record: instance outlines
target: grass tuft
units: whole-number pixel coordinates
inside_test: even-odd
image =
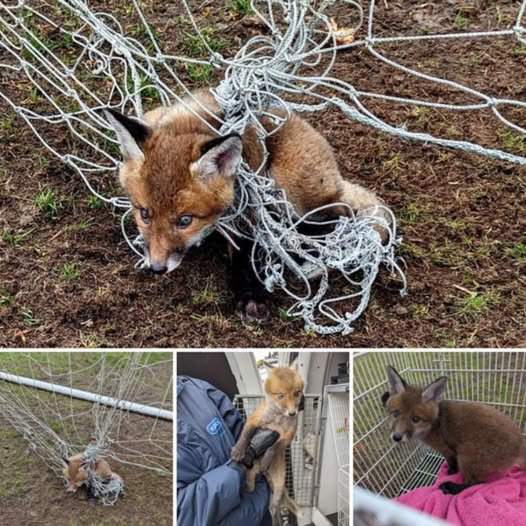
[[[60,269],[60,274],[65,281],[69,282],[77,279],[80,275],[77,264],[75,263],[65,263]]]
[[[230,5],[233,12],[244,16],[253,13],[253,10],[251,4],[251,0],[230,0]]]
[[[60,206],[60,201],[52,189],[47,189],[47,190],[39,192],[35,198],[35,205],[39,211],[43,213],[51,219],[56,219],[58,216],[58,210]]]

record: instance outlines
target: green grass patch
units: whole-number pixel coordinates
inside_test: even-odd
[[[61,276],[64,280],[68,282],[72,281],[76,279],[80,276],[80,272],[79,272],[77,263],[66,263],[61,266],[59,271]]]
[[[210,64],[203,64],[187,63],[183,66],[185,66],[186,71],[189,78],[192,82],[209,84],[212,78],[214,70],[213,66]]]
[[[21,308],[20,311],[20,315],[23,321],[26,326],[31,327],[39,324],[41,320],[37,319],[31,310],[27,308]]]
[[[97,209],[103,208],[104,202],[96,196],[95,195],[91,195],[87,197],[87,202],[90,208]]]
[[[459,11],[456,15],[454,21],[454,25],[455,29],[460,30],[464,30],[468,28],[469,24],[469,18],[461,11]]]
[[[34,230],[36,230],[36,227],[25,231],[15,233],[5,229],[0,232],[0,238],[4,241],[10,243],[14,247],[20,247],[23,241],[27,239]]]
[[[230,7],[233,12],[244,16],[253,13],[253,10],[251,4],[251,0],[229,0]]]
[[[47,189],[39,192],[36,196],[34,202],[37,209],[51,219],[56,219],[58,216],[58,212],[61,205],[61,201],[53,189]]]
[[[91,351],[78,353],[62,352],[21,352],[14,351],[0,353],[0,370],[4,370],[12,374],[32,377],[36,377],[40,367],[55,374],[63,374],[68,372],[83,369],[93,365],[101,359],[101,354],[105,354],[105,362],[106,366],[121,368],[126,366],[135,353],[129,352],[99,352]],[[162,361],[172,360],[172,352],[143,352],[139,361],[139,365],[152,365]],[[43,379],[42,375],[37,379]]]
[[[204,58],[208,56],[209,52],[206,45],[214,52],[218,52],[225,48],[227,44],[224,40],[217,36],[216,30],[212,28],[201,29],[203,40],[199,35],[185,32],[181,44],[183,49],[189,56],[197,58]]]
[[[522,155],[526,155],[526,138],[523,134],[519,134],[510,130],[505,130],[500,136],[500,138],[503,148],[509,151]]]
[[[211,282],[207,282],[204,288],[194,291],[191,296],[191,300],[192,304],[197,305],[216,305],[224,302],[221,295]]]
[[[488,293],[489,294],[474,293],[473,294],[459,298],[456,300],[455,314],[470,319],[475,319],[487,313],[491,307],[497,304],[499,300],[498,294]]]
[[[505,250],[505,254],[521,262],[526,261],[526,243],[519,242]]]
[[[13,294],[10,292],[4,289],[0,289],[0,307],[2,307],[7,308],[12,306],[13,302]]]

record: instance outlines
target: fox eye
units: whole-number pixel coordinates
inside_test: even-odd
[[[295,394],[296,397],[299,397],[301,393],[301,391],[296,391]]]
[[[413,423],[417,423],[421,421],[421,418],[417,416],[413,416],[412,419]]]
[[[192,222],[193,220],[193,216],[189,215],[183,215],[179,217],[178,217],[176,221],[176,227],[179,228],[185,228],[189,226]]]
[[[149,223],[150,217],[150,215],[148,209],[144,208],[140,208],[140,214],[141,218],[145,223]]]
[[[393,417],[398,418],[400,416],[400,412],[398,411],[394,411],[392,414]]]
[[[281,393],[277,393],[277,398],[281,400],[282,399],[284,398],[284,395]]]

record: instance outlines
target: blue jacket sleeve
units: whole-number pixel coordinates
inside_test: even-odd
[[[255,491],[252,493],[243,492],[240,504],[219,522],[217,526],[245,526],[249,524],[260,526],[272,526],[272,520],[268,511],[269,495],[269,487],[266,481],[261,477],[257,478]]]
[[[241,499],[241,489],[244,483],[244,473],[237,465],[229,463],[216,468],[206,473],[194,482],[178,490],[178,525],[183,526],[210,526],[220,523],[231,510],[239,506]],[[226,522],[230,525],[236,526],[236,524]]]

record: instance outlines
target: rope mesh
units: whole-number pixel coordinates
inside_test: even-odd
[[[79,174],[88,188],[98,198],[122,210],[122,231],[129,245],[140,258],[138,265],[144,263],[140,239],[126,233],[126,220],[131,210],[128,199],[113,196],[106,172],[117,171],[120,164],[116,139],[101,110],[109,106],[142,117],[144,109],[181,102],[192,94],[179,73],[181,69],[199,66],[221,68],[224,80],[212,91],[224,113],[220,132],[242,131],[249,125],[256,125],[264,149],[264,138],[284,124],[269,108],[308,113],[335,107],[351,119],[397,137],[449,147],[523,165],[526,158],[471,142],[447,139],[388,124],[366,107],[365,99],[380,99],[390,103],[459,111],[486,110],[511,131],[526,133],[526,129],[502,115],[502,107],[525,108],[526,102],[489,96],[467,85],[437,77],[396,62],[379,49],[385,44],[447,39],[506,38],[526,45],[526,31],[523,24],[526,0],[522,0],[512,27],[504,30],[383,37],[375,36],[375,0],[369,0],[367,13],[359,0],[264,0],[250,2],[264,32],[249,39],[233,56],[225,57],[213,47],[205,31],[199,27],[187,0],[180,0],[196,38],[208,57],[204,59],[166,53],[154,29],[149,25],[137,0],[130,2],[138,23],[136,33],[128,35],[115,15],[90,8],[86,0],[62,0],[30,2],[22,0],[0,4],[0,71],[8,78],[23,79],[25,100],[6,90],[0,91],[0,97],[29,125],[46,148]],[[402,295],[405,291],[405,277],[397,262],[396,249],[399,244],[394,216],[387,208],[328,222],[329,232],[318,236],[302,235],[297,225],[313,222],[323,208],[299,217],[282,192],[265,173],[264,162],[254,173],[243,163],[238,173],[235,205],[219,221],[215,227],[235,245],[235,238],[244,237],[255,241],[252,256],[254,270],[269,291],[284,290],[294,301],[287,313],[304,318],[306,329],[323,334],[353,332],[352,324],[367,307],[373,283],[383,265],[400,277]],[[452,104],[430,100],[420,100],[357,90],[352,84],[329,75],[341,49],[364,48],[373,58],[414,78],[452,88],[471,99],[469,103]],[[350,38],[340,42],[338,31],[327,13],[334,3],[345,4],[356,19]],[[48,137],[44,125],[62,126],[76,141],[61,148]],[[264,115],[273,119],[274,129],[267,131],[257,121]],[[334,297],[332,284],[344,278],[342,295]],[[388,240],[382,244],[377,227],[388,230]],[[355,39],[367,19],[364,39]]]
[[[114,468],[116,463],[126,464],[167,475],[171,474],[172,454],[171,422],[165,422],[157,416],[157,410],[171,405],[172,381],[171,361],[164,361],[149,353],[94,353],[6,353],[0,357],[0,422],[13,427],[30,445],[31,450],[59,477],[63,477],[64,460],[82,453],[83,462],[94,467],[88,473],[87,487],[90,494],[107,505],[113,505],[123,490],[123,481],[118,479],[103,479],[94,469],[98,459],[107,459]],[[126,400],[139,400],[151,405],[153,417],[138,416],[122,409]],[[80,388],[94,394],[96,398],[90,402],[77,399],[75,390]],[[109,396],[116,402],[112,407],[104,402]],[[169,373],[162,373],[168,367]],[[52,390],[43,390],[51,386]]]

